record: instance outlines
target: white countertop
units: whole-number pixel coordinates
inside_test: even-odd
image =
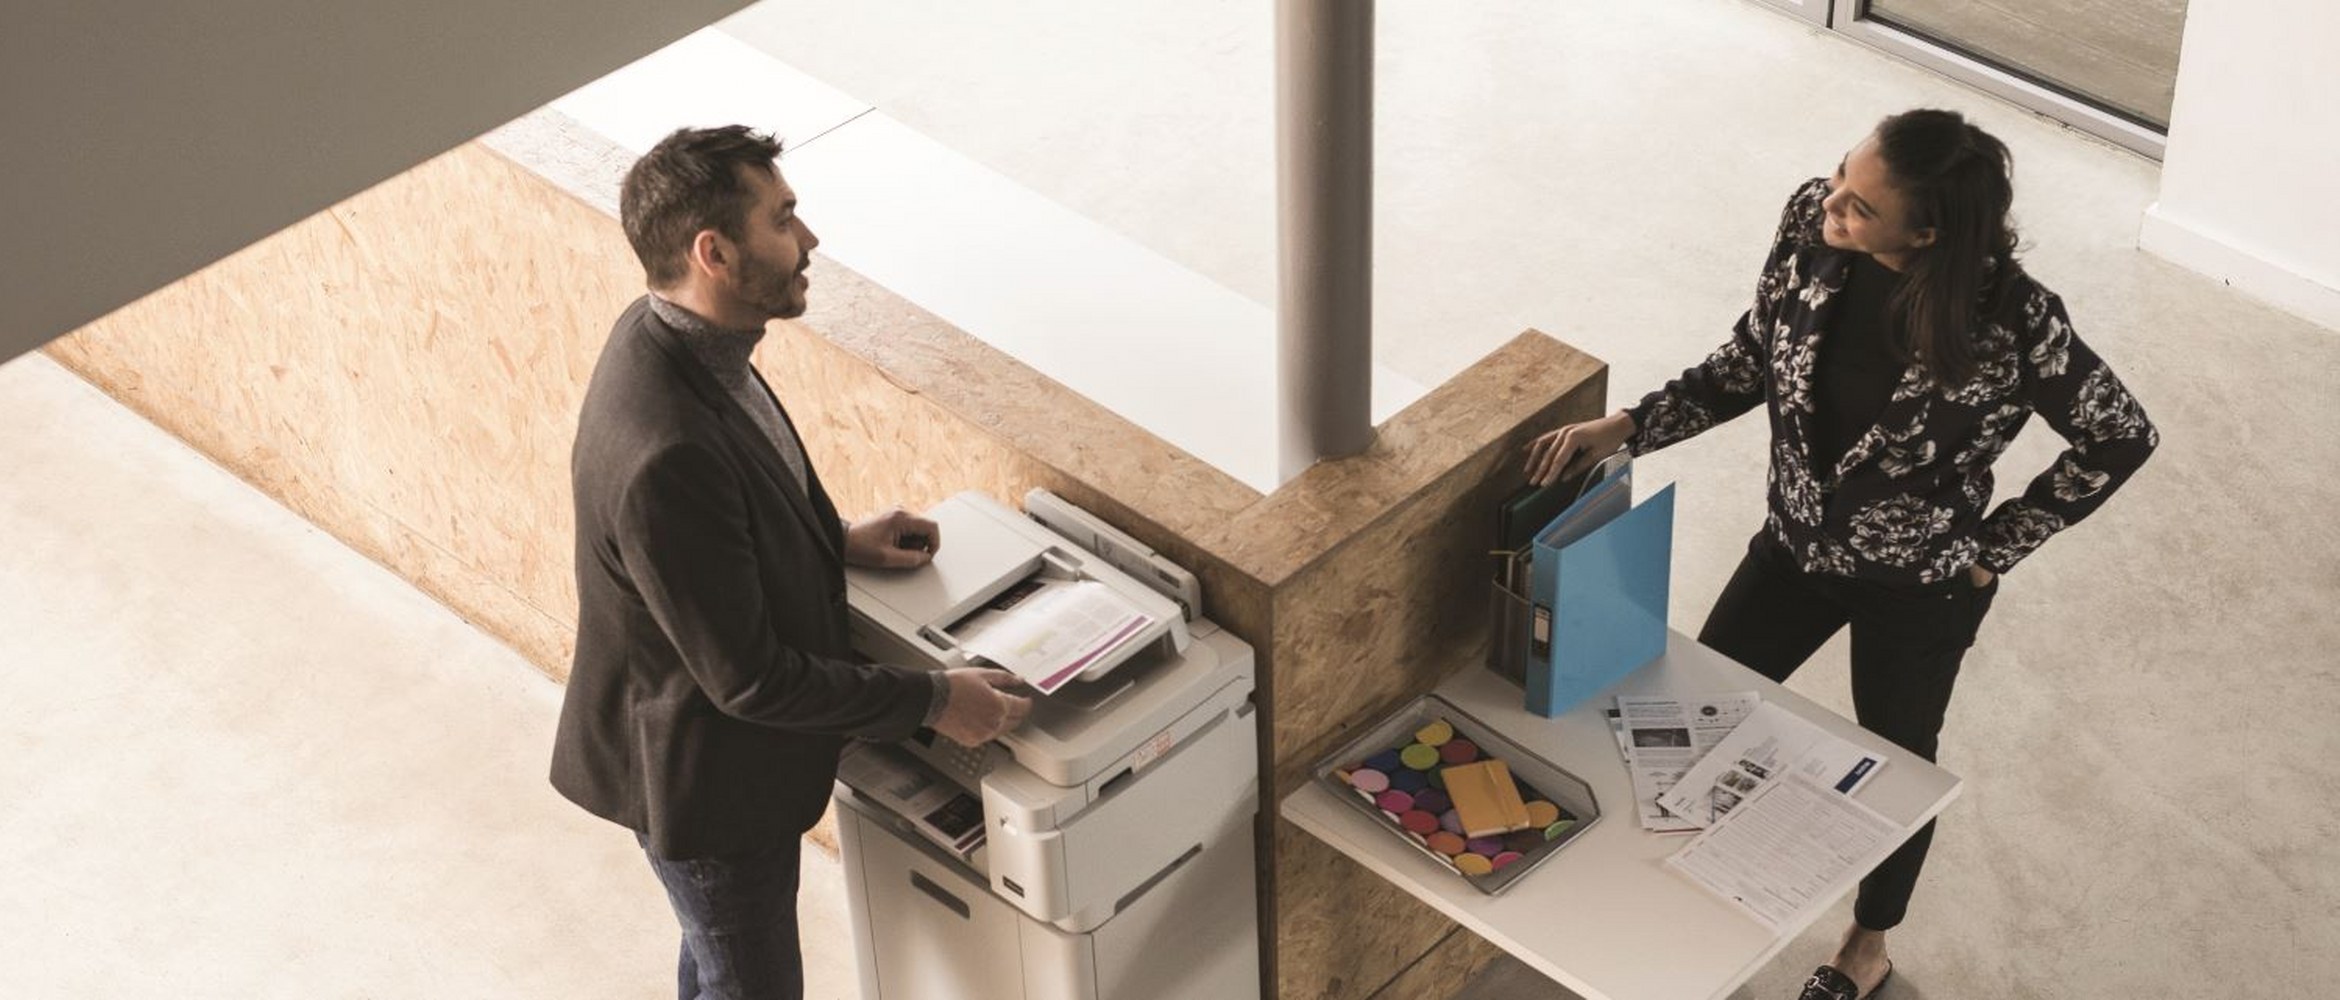
[[[1603,814],[1597,823],[1499,896],[1488,896],[1440,866],[1313,781],[1280,804],[1284,817],[1588,1000],[1690,1000],[1727,997],[1827,908],[1825,902],[1807,908],[1795,924],[1776,933],[1662,864],[1690,835],[1645,833],[1635,815],[1629,776],[1603,713],[1618,694],[1712,694],[1751,690],[1846,739],[1884,754],[1888,762],[1859,794],[1858,801],[1901,825],[1903,833],[1827,894],[1830,903],[1958,795],[1961,779],[1674,631],[1665,656],[1555,720],[1527,712],[1520,689],[1480,668],[1466,669],[1440,686],[1436,693],[1491,728],[1591,784]]]

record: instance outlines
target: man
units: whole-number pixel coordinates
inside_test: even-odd
[[[783,408],[747,361],[768,320],[803,314],[814,234],[796,215],[796,198],[777,170],[778,142],[738,126],[673,132],[631,168],[621,190],[621,220],[651,289],[619,318],[597,364],[583,407],[572,459],[580,607],[578,646],[560,720],[551,774],[555,788],[585,809],[635,831],[681,922],[680,997],[800,998],[802,978],[795,914],[800,837],[823,813],[846,738],[902,739],[923,726],[966,745],[978,745],[1018,725],[1030,708],[1011,674],[989,670],[930,671],[855,662],[848,645],[844,566],[911,568],[925,564],[941,541],[935,524],[896,510],[849,526],[838,518]]]

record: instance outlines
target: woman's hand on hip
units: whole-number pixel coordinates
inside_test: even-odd
[[[1526,474],[1529,483],[1538,486],[1546,485],[1562,477],[1575,475],[1618,450],[1629,439],[1636,427],[1629,413],[1621,412],[1603,418],[1566,425],[1537,437],[1530,443]]]

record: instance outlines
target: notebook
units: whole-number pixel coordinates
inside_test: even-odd
[[[1469,764],[1445,767],[1442,772],[1446,790],[1466,836],[1475,838],[1500,835],[1528,828],[1531,824],[1527,808],[1505,763],[1497,758]]]

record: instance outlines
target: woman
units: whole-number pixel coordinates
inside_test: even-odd
[[[1999,579],[2056,532],[2086,517],[2134,473],[2158,443],[2157,433],[2120,381],[2073,333],[2060,300],[2028,275],[2015,259],[2016,234],[2009,222],[2011,157],[2003,144],[1951,111],[1915,110],[1887,118],[1843,159],[1833,177],[1806,182],[1789,200],[1750,308],[1721,349],[1627,411],[1547,432],[1530,445],[1529,479],[1543,484],[1616,451],[1649,454],[1763,404],[1771,427],[1769,517],[1708,617],[1699,641],[1781,682],[1839,629],[1851,626],[1853,696],[1860,724],[1931,761],[1959,664],[1995,594]],[[1861,883],[1855,917],[1835,957],[1805,985],[1805,1000],[1851,1000],[1872,995],[1892,971],[1883,936],[1901,921],[1932,836],[1930,823]],[[1994,462],[2035,412],[2071,447],[2017,498],[1989,510]]]

